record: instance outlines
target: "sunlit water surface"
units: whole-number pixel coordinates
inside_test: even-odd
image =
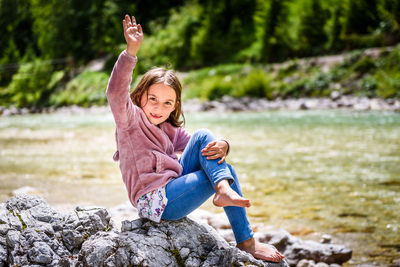
[[[400,114],[377,112],[320,111],[276,111],[256,113],[192,113],[186,115],[186,128],[191,133],[200,128],[210,128],[218,138],[224,137],[230,141],[231,151],[227,161],[235,167],[241,181],[244,195],[252,200],[252,207],[247,210],[252,223],[261,223],[277,228],[281,227],[302,238],[318,240],[322,233],[332,234],[334,243],[344,244],[353,249],[353,259],[348,265],[367,263],[378,265],[388,265],[400,257]],[[127,195],[121,179],[118,164],[112,161],[115,145],[113,116],[109,113],[95,114],[49,114],[0,117],[0,197],[2,202],[9,198],[12,191],[23,186],[31,186],[51,204],[59,206],[92,205],[111,207],[127,201]],[[223,212],[208,201],[201,207],[214,212]]]

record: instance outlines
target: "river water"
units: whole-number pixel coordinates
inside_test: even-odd
[[[381,266],[390,265],[400,257],[400,114],[389,112],[330,111],[283,111],[224,113],[191,113],[186,115],[186,128],[191,133],[200,128],[209,128],[219,138],[225,138],[230,141],[231,151],[227,161],[235,167],[241,181],[244,195],[252,200],[252,207],[248,209],[250,220],[257,225],[264,224],[276,229],[283,228],[300,238],[318,240],[323,233],[332,235],[334,243],[344,244],[353,250],[353,258],[346,266],[355,266],[363,263]],[[13,190],[25,186],[32,187],[52,205],[59,207],[73,207],[77,205],[95,205],[110,208],[127,201],[127,195],[121,179],[118,164],[111,160],[115,149],[113,116],[108,112],[95,114],[88,113],[76,114],[41,114],[6,117],[0,117],[0,198],[2,202],[9,198]],[[223,212],[208,201],[201,207],[213,212]]]

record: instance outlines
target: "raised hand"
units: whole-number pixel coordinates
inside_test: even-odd
[[[136,21],[134,16],[132,16],[132,20],[129,15],[125,15],[125,19],[123,20],[123,24],[124,36],[127,43],[127,47],[126,51],[132,56],[136,56],[137,53],[143,40],[143,33],[142,28],[140,24],[136,24]]]

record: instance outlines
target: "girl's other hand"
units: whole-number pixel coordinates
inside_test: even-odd
[[[143,33],[142,28],[140,24],[136,24],[136,21],[134,16],[132,16],[132,20],[129,15],[125,15],[125,19],[123,20],[123,24],[124,36],[127,43],[127,47],[126,51],[132,56],[136,56],[137,53],[139,49],[143,39]]]
[[[201,150],[202,154],[202,156],[206,156],[206,159],[211,160],[209,159],[214,159],[221,158],[221,160],[217,163],[219,164],[223,163],[224,159],[225,160],[228,149],[228,144],[224,141],[214,141],[207,144],[207,146],[203,149]]]

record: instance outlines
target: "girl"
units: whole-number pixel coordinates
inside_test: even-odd
[[[114,160],[119,160],[121,173],[128,192],[130,201],[138,210],[139,216],[158,222],[162,220],[177,220],[186,216],[214,194],[213,204],[224,208],[233,229],[238,248],[250,253],[256,258],[279,262],[285,257],[276,250],[255,240],[247,216],[245,208],[250,206],[250,201],[242,196],[239,182],[234,168],[224,161],[229,151],[228,141],[216,140],[208,130],[198,130],[191,136],[182,128],[181,95],[182,87],[174,72],[160,68],[153,68],[145,74],[131,95],[129,93],[133,68],[138,60],[136,56],[143,39],[141,24],[136,24],[135,18],[127,15],[123,21],[123,27],[127,48],[120,55],[113,69],[107,89],[107,96],[116,124],[116,133],[117,151],[114,155]],[[182,153],[179,160],[175,153]]]

